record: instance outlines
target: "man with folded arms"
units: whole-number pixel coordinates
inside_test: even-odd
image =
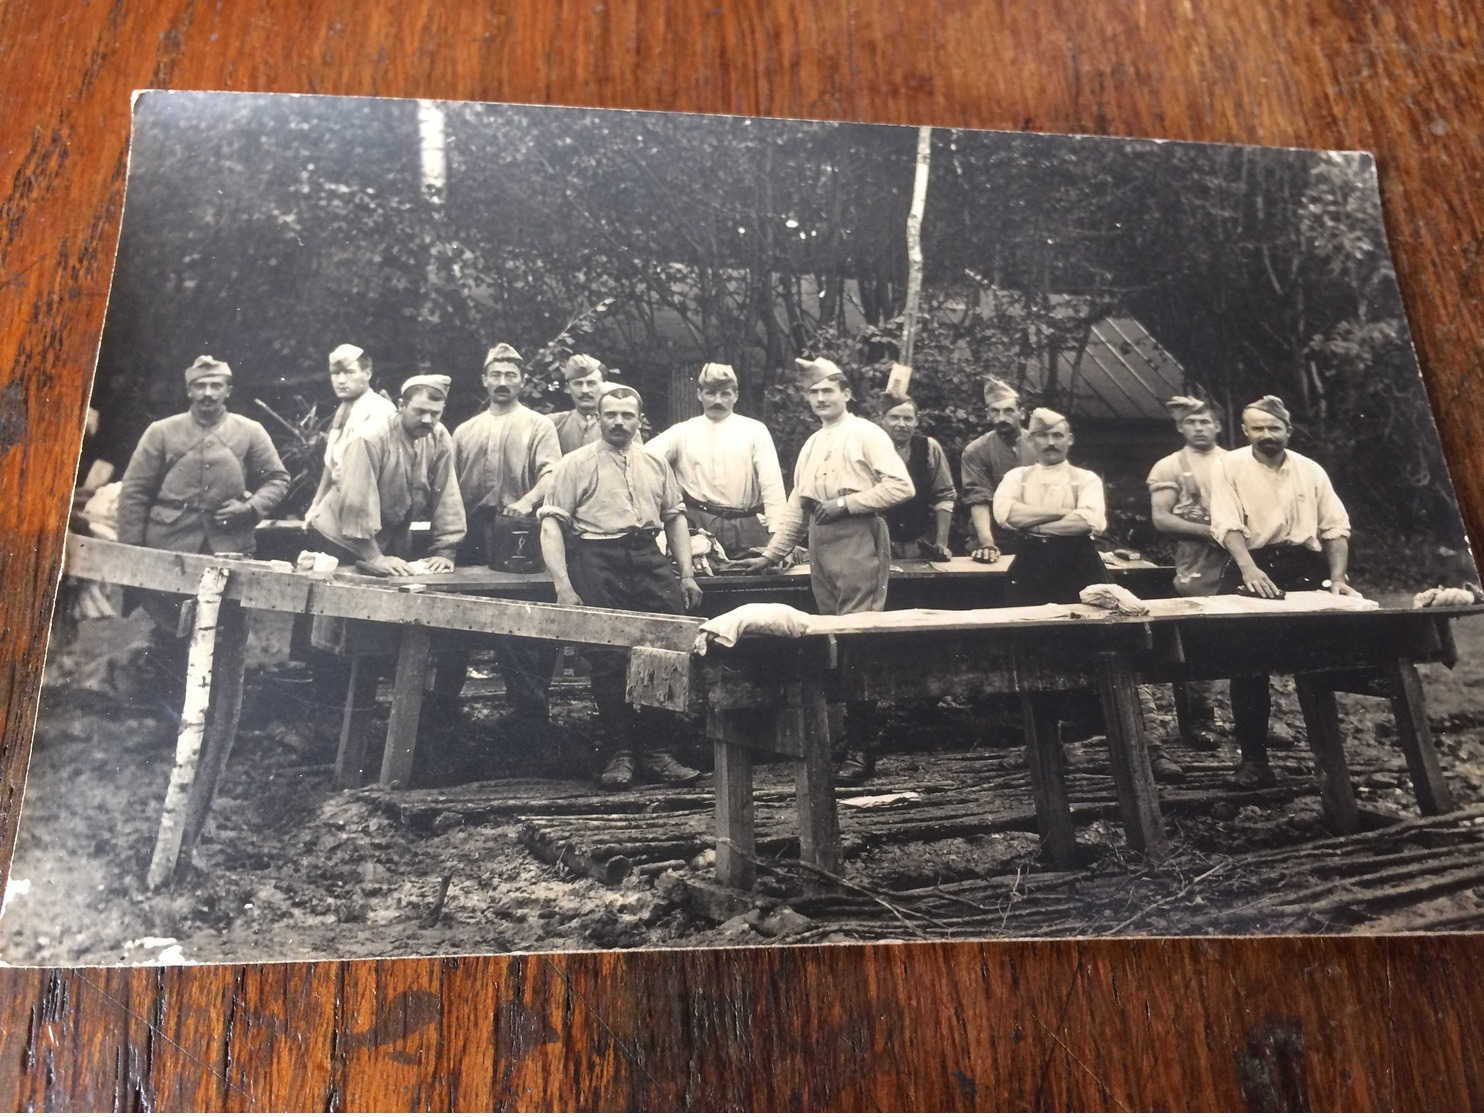
[[[834,362],[822,358],[797,361],[796,380],[823,426],[801,448],[794,474],[794,488],[762,556],[750,563],[749,573],[760,573],[786,556],[807,536],[813,595],[820,615],[840,615],[885,609],[890,565],[890,538],[882,513],[912,498],[915,490],[906,466],[891,439],[879,426],[847,411],[852,394],[848,379]],[[876,711],[874,702],[854,702],[847,704],[845,731],[846,757],[835,776],[840,783],[861,783],[873,774],[875,762]]]
[[[731,365],[710,363],[703,366],[697,380],[697,394],[704,408],[702,415],[677,423],[650,440],[645,447],[649,453],[665,460],[674,470],[683,492],[687,520],[691,526],[711,533],[729,559],[737,559],[748,551],[764,547],[771,537],[759,514],[770,524],[778,523],[786,498],[776,450],[771,434],[760,421],[734,413],[739,393],[737,377]]]
[[[635,389],[608,384],[597,403],[601,441],[584,445],[564,457],[554,470],[540,514],[542,554],[554,584],[558,603],[679,615],[700,604],[701,592],[692,573],[689,530],[678,482],[670,465],[635,445],[643,413],[643,400]],[[701,773],[675,760],[668,743],[674,736],[676,717],[648,707],[636,712],[626,700],[628,650],[610,646],[591,646],[584,652],[590,664],[593,695],[598,710],[606,762],[599,781],[605,788],[628,788],[639,771],[668,784],[685,785],[699,781]],[[656,540],[660,531],[665,533],[670,555],[662,553]]]
[[[512,346],[502,343],[487,351],[482,376],[489,401],[487,408],[460,425],[453,433],[455,467],[469,529],[458,557],[461,563],[495,565],[501,560],[499,541],[514,524],[532,528],[526,543],[533,564],[539,564],[539,533],[532,518],[543,497],[552,473],[561,456],[558,435],[550,419],[525,407],[519,399],[525,380],[524,360]],[[495,636],[486,645],[496,648],[511,710],[517,717],[546,721],[548,717],[548,695],[559,646],[550,642]],[[437,691],[449,716],[453,714],[467,672],[469,648],[480,643],[477,637],[446,648],[439,658]]]
[[[1242,423],[1249,446],[1226,453],[1212,468],[1211,535],[1230,555],[1221,579],[1220,591],[1274,599],[1289,591],[1326,589],[1337,595],[1360,596],[1347,582],[1349,517],[1325,470],[1315,462],[1287,448],[1292,432],[1291,415],[1279,396],[1266,395],[1243,408]],[[1234,729],[1242,759],[1230,782],[1243,789],[1271,786],[1277,781],[1266,756],[1271,699],[1267,676],[1243,676],[1230,682]]]
[[[1091,537],[1107,529],[1103,483],[1095,473],[1071,465],[1066,458],[1075,441],[1068,418],[1050,409],[1038,407],[1031,416],[1027,435],[1038,456],[1035,464],[1010,470],[994,495],[994,517],[1017,533],[1015,555],[1007,574],[1007,603],[1011,605],[1070,604],[1079,602],[1081,589],[1107,580],[1106,568]],[[1184,779],[1183,770],[1157,746],[1148,752],[1154,777],[1160,781],[1177,782]]]
[[[975,541],[970,557],[979,562],[992,563],[998,559],[1002,550],[1009,554],[1014,542],[997,537],[992,508],[995,491],[1010,469],[1035,464],[1035,450],[1022,428],[1023,412],[1019,395],[1010,385],[994,377],[986,379],[983,393],[991,429],[965,446],[960,461],[964,503],[968,505]]]

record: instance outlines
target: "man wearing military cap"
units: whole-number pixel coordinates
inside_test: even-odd
[[[561,453],[558,436],[550,418],[526,408],[519,398],[525,382],[524,358],[512,345],[501,343],[487,350],[481,377],[488,396],[488,407],[459,426],[453,434],[456,473],[468,526],[458,561],[528,571],[541,568],[539,529],[534,517]],[[508,637],[492,637],[484,646],[494,646],[501,664],[508,704],[517,716],[545,720],[548,715],[547,697],[559,647],[551,643]],[[466,677],[469,648],[481,644],[477,638],[446,650],[438,665],[438,694],[455,701]]]
[[[731,560],[769,543],[769,532],[759,518],[761,514],[770,525],[778,522],[786,499],[776,449],[770,432],[760,421],[734,413],[739,393],[736,372],[727,364],[707,363],[697,377],[697,392],[704,414],[673,425],[646,443],[648,452],[668,462],[676,474],[683,492],[687,518],[691,525],[709,531]]]
[[[574,354],[563,364],[563,377],[574,406],[572,410],[554,413],[550,416],[558,435],[561,452],[568,455],[581,446],[601,440],[601,433],[598,424],[598,403],[606,378],[606,371],[602,363],[588,354]]]
[[[1017,534],[1015,556],[1007,575],[1007,603],[1013,604],[1077,603],[1082,588],[1106,580],[1105,567],[1091,537],[1106,530],[1105,496],[1101,479],[1089,471],[1073,466],[1066,458],[1075,440],[1067,417],[1048,408],[1036,408],[1031,417],[1027,436],[1037,455],[1037,463],[1010,469],[994,493],[993,517]]]
[[[397,412],[346,446],[339,480],[306,526],[319,537],[320,548],[375,575],[404,577],[413,573],[409,561],[424,557],[428,573],[452,571],[454,555],[466,532],[466,520],[455,471],[452,439],[441,422],[451,378],[438,374],[419,374],[402,382]],[[429,521],[432,533],[426,548],[415,547],[411,530],[413,521]]]
[[[227,363],[203,354],[185,372],[185,386],[190,405],[187,412],[151,423],[141,438],[122,477],[117,504],[118,541],[150,548],[191,553],[253,553],[256,524],[272,512],[287,492],[289,477],[263,425],[227,410],[233,375]],[[180,633],[182,596],[162,593],[141,593],[140,600],[156,626],[150,655],[157,661],[167,694],[173,696],[183,684],[187,644]]]
[[[188,553],[253,552],[255,525],[272,512],[286,493],[289,477],[263,425],[227,410],[233,375],[227,363],[203,354],[184,372],[190,405],[188,412],[155,422],[145,431],[123,475],[118,501],[118,535],[120,542]]]
[[[749,572],[760,573],[782,559],[807,537],[813,595],[820,614],[837,615],[885,609],[890,563],[890,538],[882,513],[912,498],[915,490],[906,465],[883,428],[848,411],[852,390],[842,370],[832,360],[796,360],[796,379],[822,425],[802,446],[794,473],[794,488],[762,556],[750,563]],[[860,783],[874,771],[875,703],[849,703],[846,712],[846,758],[835,776],[841,783]]]
[[[342,344],[330,352],[328,361],[331,386],[339,402],[326,436],[323,469],[318,487],[305,518],[311,519],[338,477],[346,446],[352,440],[383,421],[396,411],[396,405],[383,394],[372,389],[372,361],[370,355],[356,345]]]
[[[1212,466],[1211,535],[1230,555],[1221,578],[1221,592],[1241,592],[1261,598],[1281,598],[1286,591],[1327,589],[1334,594],[1360,596],[1347,580],[1349,517],[1325,470],[1319,464],[1287,448],[1292,432],[1291,416],[1281,398],[1267,394],[1243,408],[1242,423],[1249,445],[1226,454]],[[1231,683],[1234,731],[1243,758],[1231,780],[1240,789],[1270,786],[1277,781],[1267,759],[1271,698],[1267,676],[1235,677]]]
[[[992,510],[995,491],[1010,469],[1035,464],[1036,450],[1022,428],[1023,412],[1019,394],[1010,384],[990,376],[985,382],[983,394],[991,429],[965,446],[960,461],[964,503],[968,508],[975,538],[971,558],[986,563],[998,560],[1001,550],[1013,550],[1014,542],[1007,531],[997,532]]]

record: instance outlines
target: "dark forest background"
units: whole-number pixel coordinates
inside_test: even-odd
[[[136,105],[125,215],[93,401],[103,417],[96,452],[121,466],[148,421],[183,409],[180,372],[201,352],[229,361],[235,372],[233,408],[265,423],[287,458],[309,475],[333,400],[323,366],[329,349],[350,340],[372,353],[381,388],[425,368],[453,375],[449,427],[483,405],[478,370],[487,345],[508,340],[534,361],[529,403],[543,411],[568,407],[556,369],[571,350],[591,351],[645,392],[656,427],[694,412],[683,385],[704,359],[733,363],[743,380],[742,410],[771,424],[786,466],[813,423],[786,380],[793,356],[823,352],[841,361],[867,397],[897,358],[907,274],[905,239],[918,132],[916,128],[442,102],[446,184],[425,187],[417,101],[149,92]],[[1266,392],[1280,393],[1296,413],[1295,448],[1326,464],[1361,533],[1397,554],[1463,547],[1463,531],[1409,337],[1382,226],[1374,163],[1362,154],[934,129],[922,240],[926,271],[912,391],[924,406],[924,427],[955,453],[985,427],[978,384],[986,373],[1023,381],[1030,366],[1044,370],[1028,404],[1066,405],[1058,395],[1094,322],[1108,314],[1135,317],[1227,413],[1229,446],[1239,404]],[[1121,542],[1149,543],[1137,497],[1150,464],[1179,443],[1171,427],[1160,425],[1146,453],[1103,465],[1111,489],[1127,496]]]

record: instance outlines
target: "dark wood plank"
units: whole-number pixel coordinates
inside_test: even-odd
[[[421,626],[408,626],[403,629],[394,682],[393,696],[380,774],[380,782],[390,787],[408,787],[412,773],[421,711],[427,680],[431,640],[431,630]]]
[[[755,880],[754,858],[756,854],[751,749],[747,746],[718,739],[713,739],[716,834],[716,874],[718,882],[728,887],[749,888]]]
[[[373,660],[365,656],[357,656],[352,659],[350,678],[344,707],[335,768],[336,786],[340,788],[356,788],[364,785],[368,744],[367,733],[373,710],[378,679]]]
[[[1075,835],[1065,783],[1065,764],[1058,720],[1061,695],[1025,692],[1021,698],[1021,705],[1025,750],[1043,855],[1056,868],[1073,868],[1077,863]]]
[[[1114,651],[1099,654],[1097,688],[1103,713],[1115,784],[1128,843],[1133,848],[1154,857],[1162,856],[1168,849],[1145,737],[1145,729],[1134,676],[1125,657]]]
[[[1415,665],[1405,661],[1398,661],[1393,675],[1391,703],[1396,722],[1398,740],[1405,755],[1412,784],[1421,812],[1425,815],[1441,814],[1455,809],[1455,800],[1443,774],[1427,717],[1425,696]]]
[[[802,7],[771,0],[702,5],[611,0],[583,7],[514,0],[499,5],[263,0],[239,4],[57,5],[13,0],[0,18],[0,88],[9,142],[0,146],[0,281],[11,313],[0,318],[0,616],[0,849],[12,850],[65,516],[120,214],[130,90],[153,86],[476,98],[909,122],[1371,149],[1382,168],[1386,217],[1420,357],[1472,536],[1484,529],[1484,424],[1475,354],[1483,330],[1484,140],[1476,109],[1484,90],[1484,25],[1476,5],[1450,0],[1384,5],[1152,0],[1144,5],[891,3],[880,0]],[[465,1108],[1242,1108],[1264,1101],[1263,1081],[1300,1082],[1313,1109],[1478,1109],[1484,1106],[1484,1009],[1457,991],[1484,985],[1479,936],[1014,943],[509,958],[159,970],[0,970],[0,1097],[11,1109],[401,1108],[447,1104]]]
[[[1331,824],[1341,833],[1354,833],[1359,827],[1358,807],[1345,754],[1334,690],[1319,678],[1302,675],[1295,677],[1295,685],[1307,732],[1308,741],[1315,760],[1324,811]]]

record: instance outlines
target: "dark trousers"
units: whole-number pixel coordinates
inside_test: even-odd
[[[585,605],[664,614],[683,614],[685,610],[679,579],[667,555],[662,554],[651,535],[638,535],[616,540],[587,540],[568,535],[566,552],[568,573],[573,588]],[[610,646],[586,646],[583,653],[590,665],[593,696],[599,712],[606,753],[668,751],[674,739],[676,717],[648,706],[636,712],[626,700],[628,650]]]
[[[1233,732],[1244,760],[1266,763],[1268,730],[1271,713],[1270,679],[1266,675],[1237,676],[1231,680],[1230,693],[1233,716]],[[1328,563],[1323,554],[1297,545],[1277,545],[1253,550],[1250,555],[1256,564],[1283,591],[1319,590],[1328,575]],[[1228,560],[1222,574],[1219,593],[1236,593],[1242,585],[1241,571],[1235,560]]]
[[[1087,586],[1107,581],[1106,568],[1097,549],[1088,536],[1043,536],[1019,534],[1014,558],[1007,572],[1006,605],[1076,604],[1081,591]]]
[[[464,685],[472,652],[480,648],[494,648],[504,684],[506,699],[512,713],[519,717],[543,720],[548,717],[548,697],[552,676],[562,647],[556,643],[517,637],[474,634],[446,633],[437,654],[434,693],[450,705],[457,701]]]

